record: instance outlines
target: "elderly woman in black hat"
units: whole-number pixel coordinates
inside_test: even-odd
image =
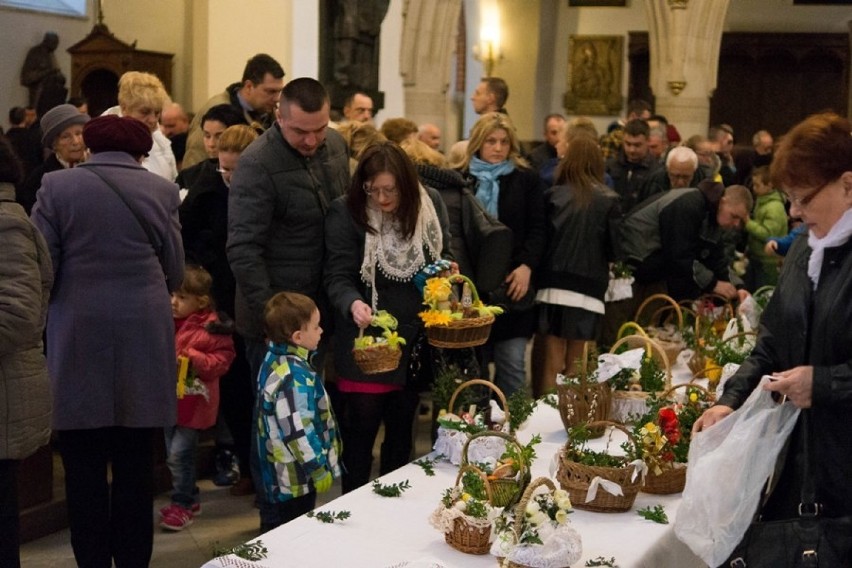
[[[148,566],[153,546],[153,442],[176,418],[174,329],[170,304],[170,291],[178,288],[183,278],[183,250],[178,219],[178,186],[144,169],[139,162],[152,147],[151,131],[141,122],[128,117],[104,116],[89,121],[82,135],[93,156],[79,167],[46,174],[31,218],[45,237],[54,264],[55,286],[47,314],[48,365],[53,393],[53,429],[57,434],[64,466],[72,545],[78,565],[86,566]],[[111,482],[106,471],[111,463]]]
[[[83,141],[83,127],[90,119],[89,115],[82,113],[75,107],[69,104],[60,104],[44,114],[40,121],[42,133],[42,143],[45,148],[52,151],[49,157],[29,174],[23,184],[18,187],[16,193],[16,201],[21,204],[29,216],[36,199],[36,194],[41,185],[42,178],[46,173],[72,167],[84,161],[86,156],[86,147]]]

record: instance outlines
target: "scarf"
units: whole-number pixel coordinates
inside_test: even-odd
[[[470,173],[477,178],[478,182],[475,195],[487,210],[494,218],[499,218],[498,212],[499,184],[498,178],[514,171],[515,167],[514,163],[509,160],[494,164],[489,163],[482,160],[473,155],[469,167]]]
[[[368,201],[367,212],[367,219],[369,226],[375,229],[375,233],[367,232],[365,237],[364,254],[360,272],[362,281],[369,285],[372,293],[371,306],[374,312],[377,310],[377,293],[375,284],[376,266],[390,279],[402,282],[411,280],[428,263],[423,250],[425,245],[433,258],[439,258],[443,248],[442,231],[434,204],[422,184],[419,188],[420,208],[413,236],[407,241],[400,232],[400,223],[394,214],[385,213]]]
[[[808,240],[808,244],[812,250],[808,263],[808,275],[813,283],[814,290],[817,289],[818,284],[823,262],[825,249],[842,245],[847,242],[852,234],[852,209],[847,209],[841,218],[834,224],[825,237],[819,239],[811,231]]]

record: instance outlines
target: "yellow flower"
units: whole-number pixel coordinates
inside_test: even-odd
[[[420,311],[419,316],[424,323],[426,327],[439,326],[446,326],[451,322],[451,318],[449,314],[440,311],[432,310],[421,312]]]
[[[448,300],[452,291],[451,284],[447,278],[436,277],[427,280],[424,289],[424,300],[433,305],[435,303]]]
[[[689,396],[689,400],[692,402],[697,402],[698,400],[698,394],[695,392],[691,392]]]
[[[648,422],[644,427],[644,431],[645,430],[650,434],[655,434],[659,432],[659,428],[656,424],[652,422]]]

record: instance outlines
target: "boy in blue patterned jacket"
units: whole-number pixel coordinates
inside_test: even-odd
[[[269,341],[267,354],[260,371],[258,398],[258,448],[264,496],[277,508],[282,524],[310,511],[315,507],[317,493],[328,491],[334,478],[341,476],[338,463],[339,447],[337,428],[329,400],[320,378],[308,360],[309,353],[317,348],[322,333],[319,312],[313,300],[304,295],[282,291],[271,298],[265,308],[266,333]],[[264,533],[274,528],[261,517],[261,529]]]

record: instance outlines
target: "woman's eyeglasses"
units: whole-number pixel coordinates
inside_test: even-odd
[[[376,187],[366,183],[363,185],[363,189],[367,196],[379,196],[380,193],[388,197],[395,197],[399,192],[397,186],[383,187]]]
[[[800,209],[805,207],[825,188],[832,182],[828,182],[820,186],[819,187],[803,196],[796,196],[788,192],[784,192],[790,204]]]

